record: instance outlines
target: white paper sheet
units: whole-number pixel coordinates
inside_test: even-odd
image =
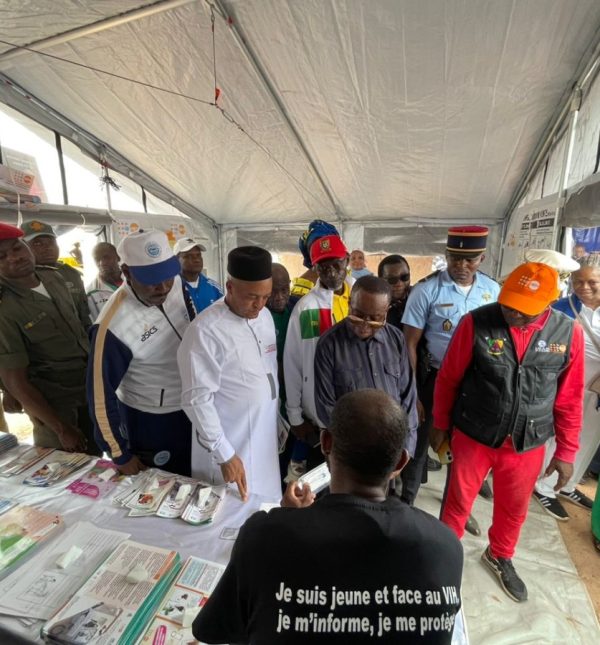
[[[54,540],[0,583],[0,613],[40,619],[49,619],[63,603],[71,596],[108,556],[116,546],[129,537],[127,533],[100,528],[89,522],[79,521],[71,529],[61,533],[59,539]],[[77,545],[83,552],[76,562],[61,570],[56,564],[57,559],[72,547]]]

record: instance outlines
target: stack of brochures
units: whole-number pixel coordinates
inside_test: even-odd
[[[43,448],[26,445],[18,445],[0,456],[0,476],[5,477],[9,477],[20,474],[27,470],[46,456],[53,452],[53,448]]]
[[[226,493],[226,486],[217,486],[211,487],[193,479],[154,469],[150,469],[138,475],[131,486],[113,498],[113,503],[130,509],[129,516],[136,517],[152,515],[165,518],[180,518],[189,523],[197,525],[211,523],[221,507]]]
[[[32,507],[19,505],[0,515],[0,578],[4,577],[10,570],[19,564],[22,559],[48,538],[59,530],[63,528],[63,521],[61,515],[45,512]]]
[[[18,440],[16,436],[10,433],[0,432],[0,454],[1,454],[14,447],[18,445]]]
[[[42,628],[41,634],[46,641],[68,645],[102,645],[106,644],[133,645],[143,634],[159,608],[162,599],[181,569],[180,555],[175,551],[153,547],[128,540],[121,543],[72,597]]]
[[[140,645],[151,645],[173,643],[187,644],[196,642],[192,633],[191,624],[216,586],[225,569],[222,565],[191,556],[186,562],[177,579],[161,603],[160,607],[142,640]]]
[[[26,478],[23,483],[27,485],[39,487],[47,487],[64,480],[74,472],[78,470],[87,464],[92,460],[92,456],[81,453],[69,453],[56,450],[47,458],[46,458],[39,468]]]

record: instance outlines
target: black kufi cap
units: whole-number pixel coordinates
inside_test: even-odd
[[[246,281],[259,281],[268,279],[272,277],[272,258],[270,253],[264,249],[256,246],[244,246],[233,249],[228,255],[228,259],[227,270],[229,275],[234,278]]]

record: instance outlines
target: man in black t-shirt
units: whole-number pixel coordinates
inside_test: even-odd
[[[450,644],[456,614],[459,609],[463,553],[457,538],[435,518],[402,502],[398,497],[386,497],[389,480],[397,475],[409,459],[403,447],[407,431],[406,413],[383,391],[367,389],[354,391],[341,397],[334,407],[329,428],[321,433],[321,446],[331,470],[330,494],[315,502],[310,490],[291,482],[282,501],[284,508],[255,513],[242,527],[229,564],[214,593],[193,623],[193,636],[205,643],[249,643],[253,645],[302,644],[409,643]]]

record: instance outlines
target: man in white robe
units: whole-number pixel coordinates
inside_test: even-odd
[[[279,500],[281,492],[277,439],[277,409],[278,397],[276,339],[273,320],[265,305],[272,289],[270,254],[262,248],[252,246],[235,248],[228,256],[228,279],[226,285],[226,295],[199,314],[186,332],[178,352],[178,360],[182,381],[182,407],[191,420],[195,431],[192,459],[192,475],[211,483],[234,482],[243,501],[250,493]]]

